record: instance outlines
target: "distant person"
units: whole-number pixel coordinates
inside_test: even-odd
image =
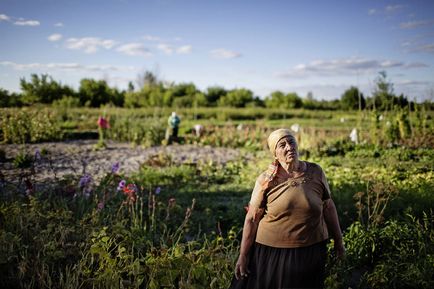
[[[337,213],[324,172],[318,164],[299,160],[297,141],[289,129],[278,129],[270,134],[267,140],[268,146],[274,159],[268,170],[259,175],[252,193],[244,224],[239,258],[236,264],[235,273],[230,289],[236,289],[324,288],[325,268],[327,253],[326,245],[329,237],[334,238],[334,248],[338,257],[343,257],[345,251]]]
[[[195,124],[193,128],[195,133],[196,137],[199,137],[197,138],[201,137],[204,131],[204,129],[203,125],[199,124]]]
[[[176,113],[177,112],[172,112],[171,116],[168,119],[168,130],[166,134],[166,139],[167,139],[169,144],[173,141],[177,141],[178,137],[178,133],[179,127],[181,121],[179,117]]]

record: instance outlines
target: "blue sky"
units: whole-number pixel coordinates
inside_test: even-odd
[[[147,70],[156,73],[160,79],[169,82],[193,82],[201,90],[217,85],[230,89],[237,88],[250,88],[257,96],[264,97],[273,91],[296,92],[303,97],[310,91],[316,99],[337,99],[351,85],[359,87],[367,96],[371,95],[378,72],[385,70],[397,93],[403,93],[411,99],[423,100],[428,99],[434,100],[434,1],[359,1],[355,0],[323,1],[187,0],[86,0],[0,0],[0,87],[12,91],[19,91],[19,80],[23,77],[28,79],[32,73],[47,73],[56,80],[78,89],[81,78],[106,79],[111,86],[125,89],[129,81],[136,83],[138,76]]]

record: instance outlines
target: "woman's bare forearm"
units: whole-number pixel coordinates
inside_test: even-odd
[[[334,200],[329,199],[327,204],[324,209],[324,218],[327,225],[328,230],[331,234],[331,236],[334,240],[336,242],[342,243],[342,234],[337,213],[336,207],[333,201]]]
[[[241,244],[240,249],[240,256],[247,256],[248,253],[255,239],[257,229],[258,225],[258,221],[254,221],[252,217],[251,217],[247,214],[245,219]]]

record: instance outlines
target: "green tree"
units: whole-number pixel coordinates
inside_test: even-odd
[[[124,101],[124,93],[117,90],[109,87],[105,80],[83,79],[80,82],[79,94],[80,102],[84,105],[92,107],[98,107],[104,104],[111,103],[118,106],[122,106]]]
[[[214,86],[212,87],[208,87],[205,96],[207,103],[208,106],[216,106],[218,103],[219,99],[223,97],[227,94],[227,90],[222,87],[218,86]]]
[[[128,87],[127,91],[129,92],[133,92],[135,89],[135,88],[132,82],[130,81],[129,80]]]
[[[345,110],[351,110],[364,109],[366,105],[366,102],[364,97],[357,87],[352,86],[343,93],[340,100],[341,108]]]
[[[62,85],[54,80],[52,77],[46,74],[39,76],[36,74],[31,74],[31,80],[27,81],[24,77],[20,79],[20,84],[22,92],[22,98],[24,103],[29,105],[35,103],[51,103],[55,100],[61,99],[64,96],[74,96],[74,91],[69,87],[65,85]]]
[[[0,107],[18,107],[22,106],[21,97],[21,95],[16,93],[9,93],[9,91],[4,89],[0,88]]]
[[[388,110],[393,108],[393,101],[395,97],[393,93],[393,83],[389,82],[387,78],[387,73],[384,71],[380,71],[378,76],[375,80],[375,85],[376,85],[374,89],[372,101],[373,101],[372,105],[375,109],[384,110]]]
[[[224,96],[220,98],[218,102],[219,106],[223,106],[242,107],[246,107],[247,104],[250,103],[254,102],[253,94],[252,91],[242,88],[240,89],[235,89],[230,91]]]
[[[283,104],[285,96],[283,92],[279,91],[275,91],[270,94],[271,95],[266,97],[265,102],[267,108],[280,108]]]
[[[179,84],[170,86],[172,102],[172,106],[177,107],[193,107],[198,98],[202,98],[201,96],[197,97],[197,94],[200,93],[200,92],[193,83],[181,83]]]
[[[146,70],[143,74],[139,74],[137,77],[137,84],[139,89],[143,88],[146,86],[153,86],[158,85],[162,82],[160,81],[159,81],[156,73]]]
[[[302,107],[303,103],[301,98],[295,93],[289,93],[285,95],[282,91],[276,91],[271,93],[271,95],[266,98],[265,101],[266,106],[270,108],[286,108],[290,109],[294,108],[298,108]]]

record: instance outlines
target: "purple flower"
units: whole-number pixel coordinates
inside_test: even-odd
[[[41,158],[41,154],[39,149],[36,149],[35,151],[35,155],[34,156],[35,160],[40,160]]]
[[[100,201],[97,205],[98,212],[99,211],[100,211],[104,208],[105,204],[104,201]]]
[[[113,174],[117,173],[120,167],[120,166],[119,162],[116,162],[116,163],[112,165],[111,171]]]
[[[83,192],[83,196],[86,198],[89,198],[92,192],[91,188],[85,188]]]
[[[126,184],[126,181],[125,180],[121,180],[118,185],[117,189],[118,191],[122,191],[124,188]]]
[[[159,195],[161,191],[161,187],[157,187],[155,191],[155,194],[158,195]]]
[[[82,188],[88,186],[92,180],[92,178],[89,174],[85,174],[85,175],[81,177],[79,183],[79,187]]]

